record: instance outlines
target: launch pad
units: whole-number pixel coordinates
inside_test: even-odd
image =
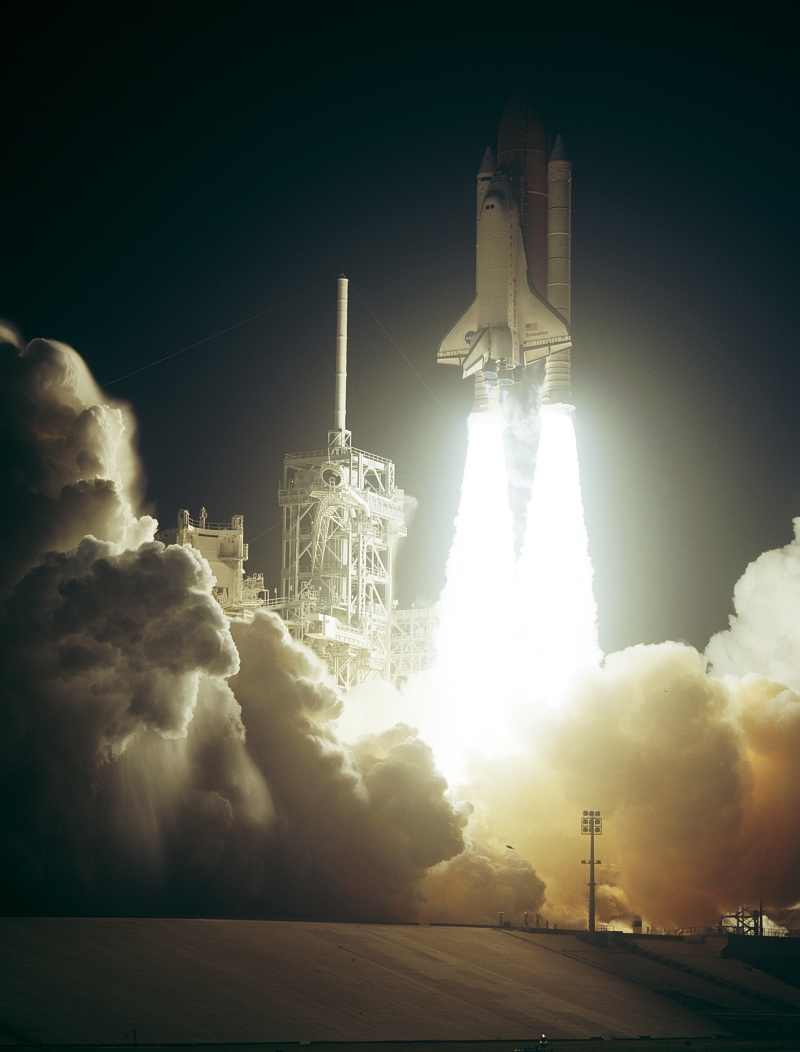
[[[0,1045],[134,1045],[133,1027],[142,1046],[272,1042],[285,1051],[285,1044],[349,1043],[452,1042],[510,1042],[504,1052],[531,1046],[544,1031],[553,1042],[599,1039],[671,1038],[680,1040],[729,1036],[783,1038],[795,1049],[800,1031],[800,990],[726,952],[725,939],[699,944],[667,937],[608,940],[608,946],[584,941],[576,934],[493,927],[240,920],[113,918],[3,918],[0,927],[4,953],[0,959]],[[782,944],[796,956],[795,939],[740,940]]]

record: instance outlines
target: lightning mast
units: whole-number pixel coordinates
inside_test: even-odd
[[[335,410],[334,432],[329,432],[329,446],[336,446],[343,448],[349,445],[351,435],[346,430],[347,352],[348,296],[348,279],[341,274],[337,283],[337,314],[336,359]]]

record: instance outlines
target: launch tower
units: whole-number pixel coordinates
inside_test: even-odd
[[[278,496],[281,509],[282,545],[280,594],[271,598],[261,574],[245,576],[244,563],[248,557],[242,515],[235,515],[229,524],[208,523],[205,508],[196,521],[186,510],[180,510],[176,527],[158,532],[157,538],[165,543],[193,547],[206,558],[214,578],[213,594],[230,620],[250,620],[259,609],[269,609],[280,615],[292,637],[312,648],[324,661],[343,690],[376,678],[397,681],[431,666],[433,610],[426,607],[398,610],[394,598],[393,571],[396,542],[406,535],[403,491],[396,486],[394,464],[386,458],[353,447],[346,423],[347,335],[347,278],[338,278],[335,418],[326,449],[286,454]]]
[[[429,664],[431,611],[426,610],[396,611],[393,590],[393,565],[396,542],[406,534],[403,510],[404,492],[396,486],[394,465],[389,459],[353,447],[346,426],[347,332],[348,279],[338,278],[335,419],[325,450],[286,454],[279,501],[282,512],[282,559],[280,596],[266,603],[280,614],[292,636],[310,647],[324,659],[341,687],[346,689],[374,678],[396,679]]]

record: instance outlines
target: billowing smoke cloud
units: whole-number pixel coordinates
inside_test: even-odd
[[[464,790],[473,793],[483,825],[497,843],[502,835],[535,864],[547,885],[547,901],[540,911],[559,926],[586,927],[587,843],[578,830],[582,809],[601,810],[605,827],[598,841],[598,920],[628,927],[637,915],[656,929],[716,925],[721,914],[746,906],[756,908],[762,896],[767,915],[789,928],[800,928],[800,831],[795,820],[800,806],[800,695],[758,674],[717,678],[707,673],[705,656],[682,644],[666,643],[655,646],[637,646],[607,657],[603,668],[585,676],[571,700],[558,712],[543,719],[519,756],[473,764],[473,782]]]
[[[0,792],[0,895],[8,912],[200,913],[413,920],[422,904],[421,882],[429,868],[461,852],[468,809],[450,804],[431,752],[409,727],[397,727],[348,749],[332,731],[342,703],[317,658],[291,641],[278,618],[261,612],[252,624],[230,625],[211,596],[212,576],[198,552],[153,542],[154,520],[137,517],[138,481],[131,415],[100,394],[79,356],[63,345],[38,340],[25,347],[8,326],[0,353],[4,486],[13,496],[15,514],[4,518],[0,638]]]
[[[498,924],[501,912],[504,920],[516,925],[524,925],[527,912],[529,925],[534,927],[538,911],[542,909],[545,898],[545,885],[530,863],[509,846],[504,850],[468,837],[466,848],[461,854],[433,869],[426,879],[424,887],[426,898],[423,917],[430,923]]]
[[[425,883],[429,919],[496,922],[499,910],[519,923],[522,911],[537,912],[559,926],[586,927],[589,844],[579,829],[583,809],[601,810],[605,829],[597,842],[598,920],[630,926],[637,915],[655,928],[707,927],[742,905],[756,908],[762,897],[769,916],[791,928],[800,927],[800,833],[794,822],[800,791],[800,547],[797,540],[781,550],[764,554],[748,568],[735,590],[736,613],[729,630],[711,639],[706,655],[679,643],[632,647],[585,671],[558,704],[543,705],[538,696],[546,677],[536,635],[545,636],[535,617],[522,622],[531,638],[517,650],[519,697],[505,689],[498,649],[484,646],[486,620],[502,623],[503,605],[473,606],[470,626],[459,626],[460,636],[473,642],[461,674],[483,664],[483,675],[495,672],[492,688],[479,690],[477,699],[464,692],[448,708],[431,688],[432,677],[419,677],[392,701],[387,690],[350,701],[343,724],[363,728],[367,713],[412,719],[449,770],[454,741],[459,744],[460,796],[473,802],[466,851],[432,871]],[[551,634],[563,645],[556,656],[567,673],[580,667],[572,634],[582,606],[574,599],[556,614],[547,609],[548,595],[533,583],[526,590],[531,609],[548,610]],[[583,524],[579,493],[573,484],[568,505],[563,486],[555,488],[538,512],[553,521],[563,512],[565,526]],[[532,860],[538,874],[527,886],[511,863],[517,858]],[[554,589],[563,585],[562,563],[569,549],[556,539],[546,550],[559,553]],[[592,579],[583,573],[584,596]]]
[[[5,877],[22,904],[88,908],[100,874],[97,867],[109,847],[100,812],[106,807],[104,769],[149,732],[163,740],[185,737],[196,704],[200,677],[230,674],[238,663],[225,619],[209,593],[209,569],[189,552],[150,542],[131,552],[88,536],[70,553],[51,553],[23,579],[3,605],[0,622],[3,680],[0,701],[0,780],[4,805],[1,820]]]
[[[464,844],[461,832],[468,816],[445,799],[446,782],[435,769],[432,752],[410,728],[400,725],[380,735],[362,739],[354,750],[343,747],[330,727],[343,708],[339,696],[327,683],[322,666],[309,652],[291,641],[277,616],[261,612],[252,623],[232,626],[243,664],[230,684],[242,707],[250,754],[268,783],[276,811],[274,871],[270,878],[273,902],[290,915],[320,915],[334,919],[407,919],[416,917],[421,903],[420,883],[428,868],[461,852]]]
[[[0,541],[3,553],[0,569],[0,594],[4,594],[48,550],[70,551],[87,534],[109,541],[123,540],[131,529],[130,543],[152,536],[153,520],[134,520],[138,497],[138,462],[133,448],[133,420],[129,410],[101,395],[82,359],[68,346],[51,341],[33,340],[24,350],[16,332],[4,323],[0,324],[0,487],[13,514],[5,514],[0,522]]]
[[[736,614],[730,618],[730,628],[712,637],[706,652],[716,675],[758,673],[800,691],[800,548],[800,517],[794,520],[795,539],[783,548],[766,552],[749,565],[734,589],[734,605]]]

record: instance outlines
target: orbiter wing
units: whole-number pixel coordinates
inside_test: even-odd
[[[470,352],[470,341],[477,335],[478,303],[477,297],[462,317],[450,331],[440,345],[437,355],[437,363],[461,366]]]
[[[555,350],[562,350],[571,345],[571,336],[567,324],[560,314],[530,288],[525,271],[518,277],[516,293],[517,317],[517,332],[521,353],[526,365],[545,357]]]

